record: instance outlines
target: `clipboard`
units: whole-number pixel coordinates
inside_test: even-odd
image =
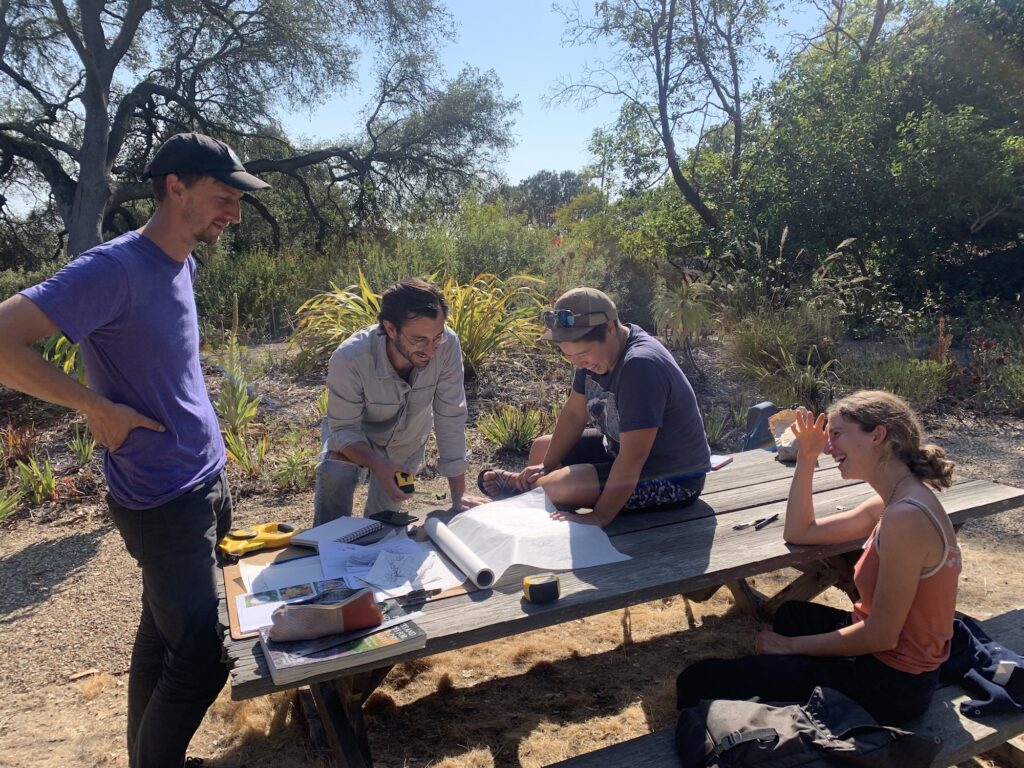
[[[222,569],[229,622],[229,629],[230,637],[234,640],[241,640],[258,636],[259,632],[241,633],[236,606],[236,597],[246,592],[238,562],[228,565],[224,565]],[[258,551],[249,555],[244,558],[247,563],[258,565],[267,565],[316,555],[316,551],[306,547],[290,546],[282,549]]]

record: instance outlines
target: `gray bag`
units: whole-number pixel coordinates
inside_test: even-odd
[[[752,766],[763,768],[792,768],[797,766],[811,768],[928,768],[940,748],[940,744],[899,729],[879,725],[867,711],[845,695],[832,689],[818,687],[805,705],[774,706],[748,701],[712,700],[682,710],[676,727],[676,746],[684,768],[736,768]]]

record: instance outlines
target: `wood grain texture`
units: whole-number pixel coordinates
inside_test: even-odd
[[[733,524],[784,512],[792,469],[773,460],[773,454],[757,451],[737,455],[733,463],[709,476],[705,493],[695,505],[682,510],[621,516],[607,529],[614,545],[632,560],[560,574],[562,597],[554,603],[535,605],[521,599],[521,577],[537,569],[514,567],[493,588],[426,603],[424,617],[416,620],[430,638],[423,649],[345,671],[346,677],[378,667],[443,652],[669,596],[691,592],[790,566],[802,566],[860,548],[860,541],[824,546],[791,546],[782,541],[782,519],[762,530],[733,530]],[[942,500],[954,523],[1024,506],[1024,490],[985,481],[964,479],[944,494]],[[231,669],[232,697],[238,700],[296,686],[274,686],[257,641],[230,641],[224,645]],[[830,460],[821,462],[815,480],[815,506],[819,516],[850,508],[871,495],[871,489],[863,483],[844,481]],[[307,684],[338,677],[338,673],[328,673],[298,682]],[[223,600],[220,618],[226,624]]]

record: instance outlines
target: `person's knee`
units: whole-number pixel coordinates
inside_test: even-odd
[[[324,458],[317,466],[314,489],[314,524],[319,525],[344,516],[351,516],[354,491],[358,473],[358,467],[336,459]]]
[[[676,684],[677,708],[681,709],[685,707],[695,706],[702,698],[706,698],[706,692],[710,690],[715,674],[715,668],[720,661],[715,659],[707,659],[690,664],[679,673]]]
[[[552,435],[548,434],[536,438],[531,445],[528,461],[530,465],[541,463],[543,461],[551,442]]]

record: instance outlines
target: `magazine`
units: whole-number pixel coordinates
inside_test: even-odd
[[[310,676],[361,665],[423,647],[428,636],[412,619],[422,616],[422,612],[409,613],[395,600],[387,600],[379,604],[385,619],[379,626],[308,640],[283,642],[271,640],[269,636],[270,627],[260,627],[260,643],[275,685],[283,685]]]

